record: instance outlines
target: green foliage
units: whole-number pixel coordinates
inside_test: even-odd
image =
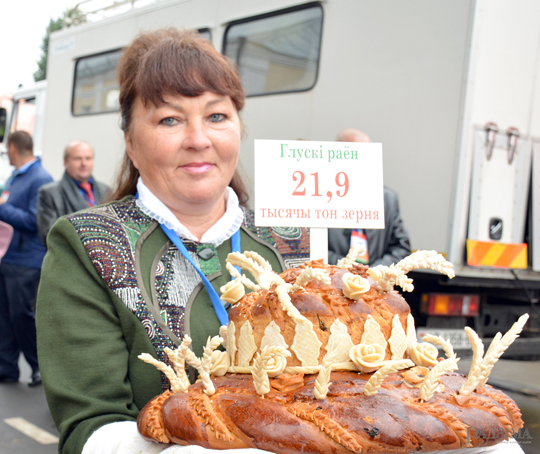
[[[0,142],[2,142],[4,138],[7,120],[7,112],[5,108],[0,108]]]
[[[42,39],[41,49],[42,53],[39,60],[37,61],[38,69],[34,72],[33,77],[35,82],[46,79],[47,69],[48,53],[50,34],[55,31],[57,31],[70,26],[86,22],[86,19],[82,12],[77,8],[67,9],[62,15],[62,16],[56,19],[50,19],[45,34]]]

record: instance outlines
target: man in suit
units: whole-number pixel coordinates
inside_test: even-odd
[[[46,245],[46,237],[54,222],[60,217],[105,202],[109,192],[108,186],[95,180],[92,175],[94,160],[94,152],[91,146],[85,141],[73,141],[68,144],[64,151],[64,161],[65,171],[61,180],[44,186],[39,190],[37,210],[37,220],[40,237]]]
[[[355,244],[362,244],[367,250],[356,260],[372,267],[379,265],[388,266],[401,260],[411,254],[409,236],[400,214],[399,199],[396,192],[385,186],[384,191],[384,209],[385,229],[328,229],[328,246],[329,250],[328,257],[329,264],[336,264],[338,260],[346,256],[351,246]],[[370,138],[361,130],[349,128],[341,131],[336,137],[336,141],[353,142],[370,142]]]
[[[35,305],[42,264],[46,249],[39,238],[36,220],[36,209],[39,187],[52,181],[52,177],[41,165],[41,160],[33,155],[33,139],[26,131],[15,131],[7,137],[7,152],[10,163],[15,168],[0,197],[0,221],[11,226],[7,233],[12,235],[7,250],[0,263],[0,383],[11,383],[19,381],[19,356],[21,351],[33,371],[27,385],[34,386],[41,384],[41,376],[39,371],[36,342],[35,313]]]

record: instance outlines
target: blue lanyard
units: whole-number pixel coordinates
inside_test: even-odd
[[[217,293],[205,275],[195,263],[189,252],[184,245],[176,232],[161,224],[161,228],[186,259],[190,262],[201,278],[206,288],[212,302],[215,311],[221,325],[227,325],[229,320],[227,312],[222,302]],[[232,252],[240,252],[240,229],[235,232],[231,238],[231,242]]]

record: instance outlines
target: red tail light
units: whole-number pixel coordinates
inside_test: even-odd
[[[471,317],[479,315],[479,295],[453,294],[430,293],[422,295],[422,312],[429,314],[427,315],[448,316],[469,316]]]

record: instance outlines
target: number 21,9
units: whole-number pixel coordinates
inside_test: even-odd
[[[340,172],[335,175],[335,183],[340,189],[336,190],[336,195],[339,197],[343,197],[348,193],[349,187],[349,179],[346,173]],[[294,182],[298,181],[298,184],[292,194],[294,196],[306,196],[306,189],[304,185],[306,177],[303,171],[295,171],[292,176]],[[319,178],[318,171],[309,175],[313,176],[313,193],[310,195],[317,198],[322,196],[319,191]],[[326,194],[328,199],[327,203],[331,201],[333,194],[329,189]]]

